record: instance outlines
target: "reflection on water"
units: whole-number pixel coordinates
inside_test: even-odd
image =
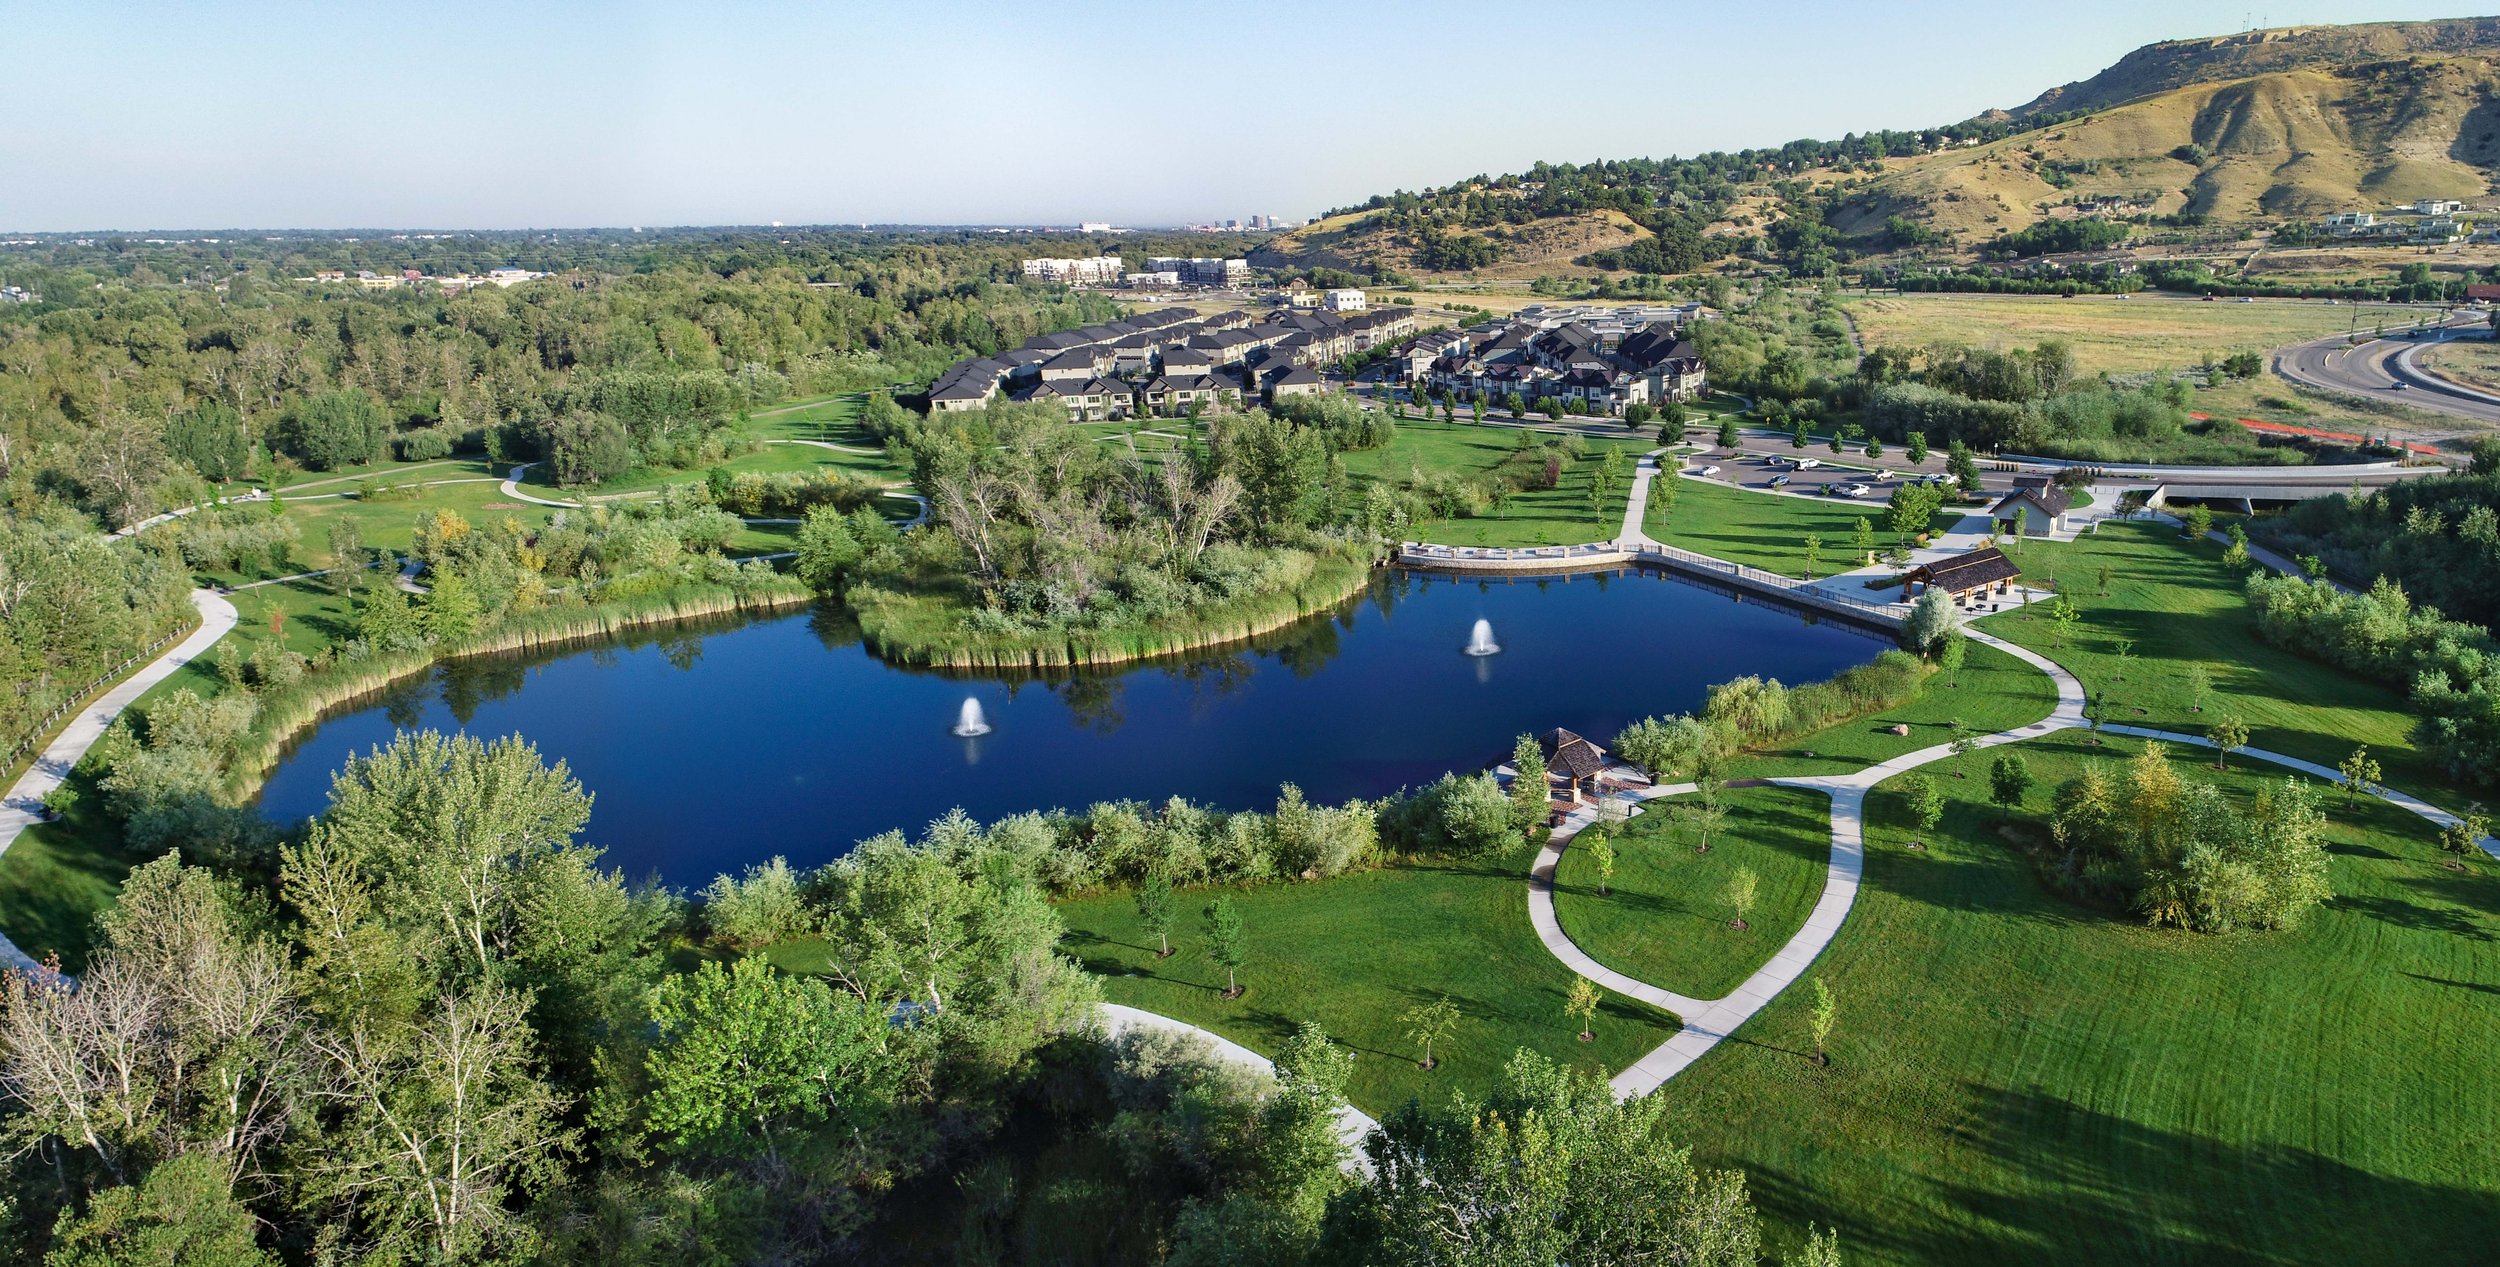
[[[418,726],[524,736],[569,766],[598,799],[588,834],[616,866],[690,885],[778,854],[811,866],[884,829],[914,829],[958,806],[984,820],[1023,810],[1178,795],[1224,807],[1266,806],[1288,780],[1317,800],[1379,795],[1503,757],[1516,734],[1560,725],[1603,738],[1639,716],[1696,707],[1706,686],[1748,672],[1811,681],[1873,656],[1877,641],[1650,573],[1507,580],[1384,572],[1358,602],[1234,648],[1141,665],[1032,674],[905,669],[873,659],[840,609],[633,631],[594,647],[485,658],[442,666],[319,724],[273,772],[262,805],[281,821],[316,813],[342,760]],[[977,699],[992,733],[967,740],[950,732],[967,694]],[[1460,653],[1477,619],[1497,629],[1503,654],[1473,658]]]

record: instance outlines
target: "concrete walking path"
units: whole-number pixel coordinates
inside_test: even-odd
[[[1784,990],[1797,983],[1841,930],[1859,892],[1865,857],[1865,802],[1869,791],[1890,778],[1953,755],[1951,743],[1915,750],[1845,775],[1772,778],[1771,785],[1821,791],[1831,797],[1831,848],[1823,890],[1801,929],[1741,985],[1721,999],[1696,999],[1610,969],[1572,942],[1562,930],[1553,897],[1554,873],[1571,841],[1597,818],[1593,807],[1575,811],[1555,833],[1532,867],[1529,885],[1530,921],[1542,944],[1566,966],[1604,988],[1676,1014],[1684,1022],[1679,1032],[1611,1080],[1616,1094],[1627,1097],[1651,1092],[1730,1036]],[[2076,677],[2052,659],[1989,634],[1965,628],[1972,641],[2003,651],[2045,672],[2058,692],[2052,711],[2040,721],[1971,739],[1977,749],[2016,743],[2063,730],[2088,728],[2085,693]],[[2341,773],[2316,763],[2262,749],[2240,748],[2236,754],[2341,785]],[[2443,827],[2459,822],[2457,816],[2410,795],[2379,786],[2370,793]],[[2207,738],[2144,727],[2104,724],[2103,732],[2184,745],[2214,747]],[[1619,794],[1629,813],[1638,813],[1643,801],[1690,792],[1693,784],[1677,784]],[[2481,843],[2486,852],[2500,859],[2500,841],[2487,837]]]
[[[150,690],[211,647],[237,624],[237,610],[222,596],[208,590],[194,590],[190,598],[201,620],[198,628],[159,657],[133,672],[71,718],[0,801],[0,853],[4,853],[26,829],[48,819],[43,803],[125,709]],[[35,971],[41,966],[9,940],[0,934],[0,967]]]

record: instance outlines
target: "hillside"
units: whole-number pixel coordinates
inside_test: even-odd
[[[2098,110],[2181,88],[2299,70],[2351,65],[2423,55],[2451,55],[2500,51],[2500,18],[2485,17],[2416,22],[2280,28],[2215,37],[2161,42],[2140,48],[2091,78],[2050,89],[2010,114],[2017,118],[2031,118],[2053,111]]]
[[[2049,216],[2191,213],[2222,222],[2309,216],[2435,197],[2474,200],[2489,195],[2492,165],[2500,162],[2500,56],[2410,58],[2343,67],[2306,68],[2169,90],[2060,124],[1980,146],[1903,160],[1838,204],[1829,220],[1843,234],[1872,234],[1896,214],[1962,241],[1992,237]]]
[[[1617,210],[1603,209],[1536,219],[1522,225],[1497,224],[1456,234],[1483,238],[1499,249],[1498,261],[1476,270],[1437,270],[1424,266],[1418,234],[1388,225],[1386,212],[1368,211],[1334,215],[1273,238],[1252,254],[1252,262],[1262,267],[1334,268],[1365,275],[1384,269],[1403,274],[1468,271],[1487,278],[1512,279],[1571,269],[1573,260],[1592,251],[1618,248],[1650,237],[1652,232]]]
[[[1735,250],[1817,271],[1828,262],[1927,240],[1949,248],[1972,249],[2047,218],[2169,218],[2251,226],[2436,197],[2476,202],[2491,196],[2500,161],[2500,17],[2284,29],[2146,45],[2092,77],[2048,90],[2027,104],[1936,129],[1856,132],[1842,139],[1677,159],[1552,166],[1410,194],[1382,196],[1273,242],[1260,262],[1502,278],[1575,270],[1686,272]],[[1422,228],[1473,248],[1461,253],[1419,251]],[[1592,255],[1639,242],[1647,233],[1667,248]]]

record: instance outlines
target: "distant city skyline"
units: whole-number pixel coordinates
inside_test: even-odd
[[[1171,226],[1272,216],[1295,222],[1372,195],[1555,162],[1679,155],[1951,123],[2093,74],[2140,44],[2268,26],[2453,16],[2415,3],[2248,5],[2122,0],[2084,13],[1949,1],[1902,13],[1820,0],[1719,11],[1566,4],[1523,23],[1517,7],[1464,1],[1343,6],[1284,0],[1247,10],[1113,3],[1047,8],[942,0],[891,10],[734,0],[698,9],[649,1],[498,6],[458,0],[418,15],[297,0],[104,6],[13,0],[4,11],[15,54],[0,92],[0,233],[211,229],[479,228],[846,224]]]

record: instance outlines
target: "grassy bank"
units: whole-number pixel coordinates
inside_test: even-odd
[[[866,645],[879,656],[904,664],[954,668],[1037,669],[1122,663],[1222,646],[1244,641],[1345,603],[1367,586],[1373,570],[1367,563],[1342,556],[1299,553],[1293,578],[1278,588],[1202,606],[1183,613],[1129,625],[996,632],[969,627],[975,597],[961,584],[904,591],[862,586],[847,597],[859,620]]]
[[[1618,535],[1630,485],[1630,460],[1657,447],[1651,436],[1625,430],[1622,438],[1583,437],[1588,455],[1564,464],[1556,488],[1516,492],[1500,510],[1473,516],[1422,521],[1408,530],[1416,539],[1449,545],[1529,547],[1609,540]],[[1379,449],[1344,454],[1347,471],[1358,481],[1402,484],[1418,472],[1485,477],[1519,452],[1519,427],[1401,418],[1393,442]],[[1625,454],[1625,473],[1610,496],[1593,506],[1589,494],[1600,454],[1613,449]]]

